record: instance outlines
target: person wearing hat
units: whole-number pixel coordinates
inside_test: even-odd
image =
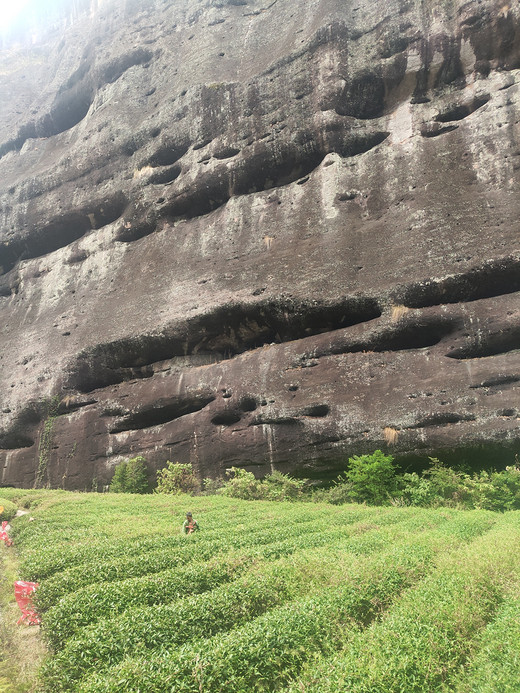
[[[184,534],[191,534],[199,530],[199,527],[197,521],[193,519],[192,513],[188,512],[186,515],[186,519],[183,524],[182,530]]]

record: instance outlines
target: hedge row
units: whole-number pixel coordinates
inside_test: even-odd
[[[484,630],[476,643],[476,650],[472,655],[468,662],[452,685],[452,693],[482,693],[489,691],[498,691],[502,693],[518,693],[520,678],[520,598],[517,596],[501,606],[494,619]],[[516,595],[519,593],[520,583],[516,582]]]
[[[78,691],[168,691],[173,689],[179,693],[190,691],[254,691],[273,690],[286,682],[304,662],[318,654],[331,654],[338,644],[350,639],[359,628],[366,625],[385,609],[402,590],[424,576],[431,566],[433,557],[452,543],[456,546],[469,540],[471,530],[478,536],[491,525],[486,513],[477,521],[465,522],[465,518],[460,518],[460,524],[465,525],[462,539],[444,525],[440,532],[433,531],[394,546],[389,552],[353,562],[340,585],[321,590],[314,596],[289,603],[223,635],[204,641],[193,641],[172,652],[147,653],[141,657],[127,659],[104,674],[96,673],[82,682]],[[456,530],[459,523],[454,521],[452,529]]]
[[[292,693],[334,693],[343,690],[353,693],[381,692],[390,693],[454,690],[452,680],[471,654],[480,631],[493,619],[507,593],[511,579],[516,581],[520,566],[520,538],[518,533],[520,518],[508,516],[488,533],[455,554],[447,555],[436,571],[401,598],[380,623],[376,623],[362,635],[356,635],[345,649],[335,657],[321,664],[299,678],[288,690]],[[476,688],[471,683],[469,691],[503,691],[502,687]]]
[[[211,526],[206,526],[198,535],[187,537],[180,534],[180,528],[172,525],[171,520],[160,532],[154,527],[152,537],[148,526],[141,526],[137,535],[132,535],[132,527],[137,524],[135,517],[120,525],[116,539],[114,530],[107,529],[107,519],[103,525],[103,533],[95,538],[85,527],[83,541],[77,542],[77,533],[72,533],[76,540],[69,546],[63,544],[70,532],[69,528],[71,516],[76,517],[79,509],[71,506],[57,518],[53,527],[46,516],[45,523],[33,522],[19,522],[14,533],[15,543],[25,549],[21,570],[27,580],[40,582],[56,573],[60,573],[75,566],[85,566],[98,563],[100,555],[109,560],[120,558],[127,559],[168,548],[175,550],[186,545],[186,539],[196,539],[197,545],[208,544],[213,541],[224,543],[231,548],[240,548],[256,538],[256,543],[265,543],[308,532],[315,532],[334,525],[344,527],[362,519],[399,516],[394,509],[364,508],[360,506],[342,509],[331,518],[323,513],[316,518],[310,512],[303,512],[300,520],[298,513],[291,513],[280,503],[275,514],[270,505],[269,512],[257,510],[250,513],[226,512],[211,514]],[[285,516],[290,517],[290,522],[283,521]]]
[[[295,524],[266,531],[261,529],[245,530],[237,535],[220,534],[218,540],[199,535],[181,538],[173,543],[169,537],[162,542],[155,542],[154,547],[142,548],[143,554],[116,558],[110,561],[100,561],[96,556],[96,544],[90,547],[90,560],[53,575],[42,582],[38,591],[37,601],[40,611],[44,612],[64,596],[90,584],[117,581],[132,577],[137,577],[184,565],[189,562],[209,560],[212,556],[231,551],[250,551],[252,555],[267,558],[276,558],[304,548],[319,547],[352,535],[357,535],[381,526],[399,524],[407,521],[407,515],[387,511],[377,515],[378,524],[352,523],[331,527],[331,520],[320,518],[320,522]],[[372,551],[378,548],[377,537],[355,539],[360,551],[367,550],[366,545],[372,542]],[[419,523],[419,516],[410,520],[415,528]],[[423,510],[424,515],[429,517],[433,514]],[[353,520],[357,513],[348,519]]]
[[[349,580],[353,583],[362,575],[373,574],[373,565],[379,566],[394,549],[393,543],[389,541],[386,551],[375,557],[356,556],[346,551],[349,542],[316,550],[303,551],[293,556],[265,565],[261,563],[235,582],[224,585],[210,592],[199,595],[159,608],[131,608],[118,619],[105,620],[96,625],[82,629],[52,660],[45,670],[45,679],[49,690],[73,690],[76,680],[94,668],[99,671],[137,650],[170,649],[185,642],[209,637],[251,620],[266,610],[296,597]],[[479,524],[462,517],[436,528],[434,522],[418,540],[425,550],[422,567],[425,571],[432,559],[449,546],[457,546],[462,540],[457,534],[469,534],[468,524],[476,535],[489,526],[489,517]],[[409,544],[416,543],[417,533],[401,533],[400,540]],[[396,533],[393,540],[400,539]]]
[[[239,557],[225,557],[212,560],[208,563],[198,563],[184,566],[182,570],[170,570],[140,578],[133,578],[113,583],[99,583],[85,587],[65,597],[45,614],[44,624],[47,640],[53,648],[61,647],[68,638],[81,627],[97,620],[108,613],[114,618],[130,607],[168,603],[186,596],[207,591],[229,581],[246,569],[251,559]]]

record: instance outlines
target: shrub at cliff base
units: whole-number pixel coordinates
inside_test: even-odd
[[[117,493],[147,493],[149,490],[146,461],[144,457],[138,456],[119,463],[115,468],[113,477],[110,486],[110,492]]]
[[[158,493],[172,494],[187,493],[197,493],[200,489],[200,483],[193,471],[191,463],[174,463],[167,461],[165,467],[157,472],[157,485],[155,491]]]
[[[216,492],[229,497],[251,500],[275,500],[282,501],[295,500],[301,498],[307,481],[294,479],[276,470],[261,480],[256,478],[253,473],[241,468],[232,467],[226,471],[227,480]]]
[[[415,472],[398,474],[392,456],[377,450],[373,453],[349,458],[347,470],[339,475],[329,489],[311,489],[308,480],[292,478],[276,470],[259,480],[252,472],[234,466],[227,470],[225,480],[198,479],[191,464],[167,462],[165,467],[157,472],[157,494],[220,494],[228,497],[246,500],[273,500],[284,501],[305,500],[331,503],[337,505],[354,502],[372,505],[405,505],[427,507],[479,508],[500,511],[520,509],[520,467],[510,466],[501,471],[484,471],[472,474],[444,465],[438,458],[430,458],[430,466],[420,474]],[[120,463],[116,468],[110,488],[113,492],[143,493],[148,491],[146,462],[141,456]]]
[[[278,471],[274,471],[263,479],[257,479],[253,473],[241,468],[232,467],[226,471],[226,481],[206,479],[203,482],[204,494],[214,493],[245,500],[294,500],[302,497],[306,481],[294,479]],[[201,491],[201,485],[194,472],[191,464],[172,463],[168,461],[165,468],[158,471],[156,492],[168,494],[188,493],[195,494]]]
[[[391,455],[385,455],[381,450],[377,450],[371,455],[354,456],[349,459],[349,468],[344,474],[344,479],[349,488],[350,499],[357,502],[365,502],[376,505],[387,503],[394,493],[396,488],[395,466]]]
[[[312,499],[337,504],[353,502],[361,502],[378,505],[386,504],[431,507],[479,508],[497,511],[520,510],[520,466],[509,466],[501,471],[485,471],[469,474],[459,469],[446,466],[438,458],[430,458],[430,466],[420,474],[416,472],[397,474],[392,457],[377,449],[373,454],[351,457],[348,462],[348,469],[338,477],[330,488],[314,491]]]

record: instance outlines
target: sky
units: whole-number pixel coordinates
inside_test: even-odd
[[[24,6],[28,4],[29,0],[0,0],[0,29],[5,29],[23,12]]]

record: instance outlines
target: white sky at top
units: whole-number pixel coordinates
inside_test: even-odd
[[[0,0],[0,29],[6,29],[23,11],[29,0]]]

